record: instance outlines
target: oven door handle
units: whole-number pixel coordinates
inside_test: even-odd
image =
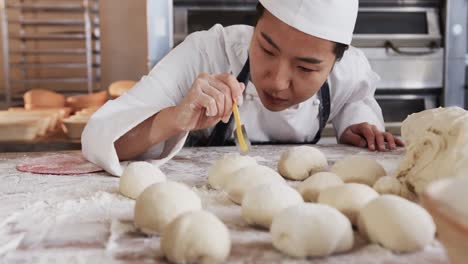
[[[385,48],[388,49],[390,49],[397,53],[397,54],[411,56],[419,56],[430,55],[436,53],[438,50],[437,44],[434,42],[431,43],[429,48],[431,49],[427,51],[406,51],[402,50],[398,47],[395,46],[391,41],[387,41],[385,44]]]

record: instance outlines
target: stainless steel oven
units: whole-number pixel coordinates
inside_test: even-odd
[[[401,121],[410,113],[442,105],[459,105],[465,100],[458,98],[464,95],[464,85],[460,88],[460,78],[464,83],[465,57],[465,50],[460,50],[459,45],[466,47],[466,16],[467,0],[360,0],[360,8],[353,41],[353,45],[362,49],[368,58],[373,68],[382,78],[377,88],[376,97],[383,109],[385,120],[392,122]],[[217,23],[227,26],[234,24],[254,24],[256,0],[174,0],[174,41],[177,45],[190,33],[200,30],[205,30]],[[459,57],[462,52],[463,65],[459,62]],[[463,76],[457,70],[463,66]],[[456,74],[449,73],[457,69]],[[459,21],[465,21],[460,26]],[[455,32],[459,35],[449,34]]]
[[[401,6],[393,6],[381,7],[361,7],[359,13],[353,40],[353,45],[362,49],[366,55],[372,67],[381,77],[376,93],[376,97],[383,110],[386,121],[395,122],[403,120],[408,114],[440,105],[444,78],[444,53],[440,14],[440,9],[434,6],[429,7]]]
[[[243,24],[254,25],[255,21],[255,8],[258,0],[178,0],[174,0],[174,42],[176,46],[179,43],[189,34],[197,31],[209,29],[214,25],[218,23],[227,26],[237,24]]]

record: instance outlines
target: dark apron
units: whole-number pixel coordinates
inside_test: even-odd
[[[215,127],[211,134],[208,138],[197,135],[197,132],[190,132],[187,140],[185,146],[195,147],[206,146],[233,146],[235,142],[229,139],[230,136],[228,132],[230,125],[235,121],[232,114],[228,123],[219,122]],[[330,91],[328,83],[326,81],[322,86],[317,94],[317,99],[320,100],[319,111],[319,129],[313,141],[311,142],[252,142],[252,144],[315,144],[320,140],[322,131],[326,125],[329,119],[331,102],[330,101]],[[244,83],[246,88],[250,78],[250,69],[249,60],[248,58],[237,78],[238,82]]]

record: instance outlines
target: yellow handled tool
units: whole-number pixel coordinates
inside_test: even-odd
[[[248,139],[244,138],[244,134],[246,136],[244,127],[243,126],[241,122],[240,116],[237,104],[238,103],[234,101],[233,108],[233,112],[235,121],[236,129],[236,134],[238,146],[239,146],[242,153],[247,153],[249,150],[248,143],[249,143]]]

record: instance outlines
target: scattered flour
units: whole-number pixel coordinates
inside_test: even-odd
[[[25,157],[19,157],[14,159],[0,160],[0,168],[3,172],[0,176],[0,195],[2,199],[0,214],[0,263],[152,263],[163,262],[159,246],[159,237],[146,235],[136,231],[133,225],[133,215],[134,201],[126,198],[118,194],[118,178],[109,177],[105,174],[93,174],[78,176],[66,176],[36,175],[17,172],[14,166]],[[232,241],[232,247],[228,263],[332,263],[340,264],[356,263],[449,263],[442,247],[437,240],[423,251],[411,254],[397,255],[377,245],[368,245],[357,235],[354,249],[348,254],[337,255],[327,258],[300,260],[286,257],[272,247],[270,232],[249,227],[241,216],[241,208],[230,201],[225,193],[207,188],[207,170],[213,161],[234,148],[221,148],[215,153],[208,149],[185,149],[173,160],[161,167],[169,179],[182,182],[192,187],[199,196],[205,209],[217,215],[229,228]],[[275,169],[280,152],[286,148],[276,146],[270,149],[266,146],[252,148],[253,156],[269,157],[264,164]],[[389,160],[383,167],[396,165],[394,161],[401,157],[401,152],[381,154],[362,153],[356,148],[345,148],[346,155],[356,154],[374,156],[379,160]],[[339,149],[324,147],[323,151],[332,162],[343,156],[343,148]]]

